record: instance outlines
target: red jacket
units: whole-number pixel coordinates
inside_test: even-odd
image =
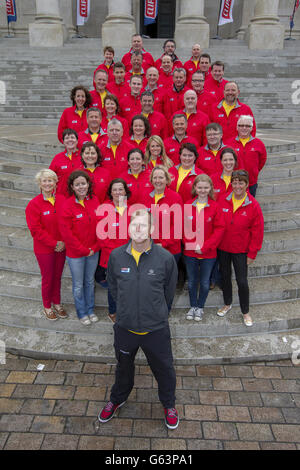
[[[78,151],[73,154],[71,161],[68,156],[66,151],[63,152],[61,152],[54,157],[48,169],[50,169],[55,172],[58,178],[58,182],[56,188],[56,194],[61,194],[65,196],[65,197],[69,197],[68,188],[68,184],[67,186],[69,175],[76,169],[80,168],[81,164],[81,159],[80,155]]]
[[[175,55],[173,62],[172,72],[176,68],[183,68],[183,64],[177,56]],[[161,69],[162,59],[165,54],[162,54],[160,58],[159,58],[155,61],[155,65],[154,65],[159,71],[160,73]]]
[[[193,198],[185,203],[183,220],[184,234],[183,238],[184,248],[184,255],[192,257],[208,259],[217,257],[217,250],[224,234],[225,226],[224,218],[220,208],[216,202],[209,198],[207,203],[203,210],[199,213],[197,207],[197,198]],[[197,246],[198,244],[202,254],[196,253]]]
[[[84,143],[89,142],[93,142],[89,129],[87,128],[86,130],[79,133],[78,136],[78,148],[80,151]],[[99,147],[104,137],[106,137],[106,133],[102,127],[100,127],[99,133],[95,143]]]
[[[206,137],[205,130],[206,126],[210,123],[209,117],[201,111],[196,112],[198,113],[193,113],[188,116],[185,110],[182,110],[178,113],[186,115],[187,119],[188,126],[186,131],[189,136],[194,137],[197,141],[199,147],[206,143]]]
[[[146,71],[149,67],[154,66],[154,61],[152,55],[148,52],[146,52],[143,48],[142,51],[143,59],[142,66]],[[125,66],[127,72],[128,71],[132,68],[131,60],[132,52],[133,52],[132,47],[129,52],[128,52],[122,57],[122,61]]]
[[[153,111],[153,112],[149,114],[147,118],[150,124],[151,134],[152,135],[157,135],[164,139],[168,137],[168,123],[164,115],[161,113],[157,111]]]
[[[108,82],[112,82],[114,79],[113,71],[114,67],[114,61],[108,68],[104,62],[99,65],[98,66],[94,71],[93,76],[94,77],[96,72],[99,70],[103,70],[107,72],[108,74]]]
[[[160,68],[159,71],[159,78],[157,83],[158,87],[164,91],[165,92],[173,87],[173,72],[168,73],[168,74],[163,71],[164,70]]]
[[[141,201],[152,214],[154,223],[154,232],[152,233],[152,237],[155,242],[160,244],[172,254],[177,254],[181,252],[181,233],[176,234],[176,230],[180,229],[183,206],[182,200],[179,194],[168,188],[166,188],[163,196],[155,206],[155,201],[154,190],[150,192],[145,192]],[[170,210],[173,205],[174,210]]]
[[[260,139],[251,137],[248,143],[246,143],[245,148],[240,141],[238,137],[228,142],[228,145],[235,149],[239,157],[243,163],[241,167],[247,170],[249,174],[249,187],[257,183],[259,173],[265,165],[267,159],[267,155],[266,148],[264,144]]]
[[[86,109],[84,109],[81,117],[77,114],[76,109],[76,105],[65,109],[62,114],[58,126],[57,134],[59,142],[63,143],[63,131],[68,128],[74,129],[78,133],[86,129],[87,125],[86,114]]]
[[[212,150],[209,149],[208,145],[202,146],[199,150],[199,156],[197,160],[196,161],[196,166],[202,169],[204,173],[205,173],[210,176],[218,171],[221,171],[223,168],[221,163],[220,156],[222,149],[226,147],[225,146],[222,142],[221,147],[218,151],[217,155],[215,156]]]
[[[114,81],[111,82],[107,84],[107,89],[111,95],[112,94],[115,95],[118,99],[119,103],[121,101],[119,100],[131,94],[131,92],[130,87],[129,87],[127,82],[124,80],[124,81],[119,84],[118,84]]]
[[[216,99],[218,103],[219,102],[224,99],[224,88],[226,84],[228,81],[224,79],[223,79],[219,82],[214,79],[211,74],[207,74],[206,78],[205,79],[204,88],[207,92],[211,93]]]
[[[102,113],[104,109],[104,108],[102,104],[101,96],[100,98],[99,92],[95,91],[97,90],[95,89],[91,91],[90,90],[91,99],[91,103],[90,107],[95,107],[101,110]],[[109,93],[109,91],[110,90],[106,89],[107,93]]]
[[[99,251],[100,247],[96,232],[96,228],[98,220],[96,213],[99,203],[97,197],[93,196],[92,198],[86,197],[84,200],[84,207],[79,203],[74,195],[66,200],[59,218],[59,225],[66,247],[66,255],[71,258],[78,258],[88,256],[91,248],[95,252]]]
[[[201,68],[199,67],[200,61],[197,62],[197,64],[196,66],[191,56],[191,59],[190,59],[184,63],[184,69],[186,70],[187,76],[187,84],[191,85],[191,81],[193,73],[194,73]]]
[[[198,145],[198,141],[193,137],[187,135],[183,138],[181,142],[178,141],[174,134],[172,136],[165,139],[164,142],[166,152],[169,158],[173,161],[174,165],[176,165],[180,164],[180,157],[179,153],[181,145],[184,143],[192,143],[196,145],[198,152],[199,150]]]
[[[141,113],[141,107],[140,94],[138,97],[134,97],[134,96],[130,94],[120,100],[120,113],[127,121],[129,126],[131,125],[131,121],[134,116]]]
[[[237,136],[237,122],[241,115],[249,115],[254,116],[251,109],[247,104],[241,103],[238,99],[235,108],[229,113],[228,117],[223,106],[223,100],[216,104],[212,105],[211,110],[211,116],[212,122],[218,123],[222,126],[223,130],[223,139],[226,141],[233,138]],[[255,138],[256,131],[256,125],[254,119],[253,125],[253,129],[251,133]]]
[[[151,172],[155,166],[158,165],[163,165],[164,167],[164,164],[161,156],[158,156],[156,160],[156,164],[154,166],[151,160],[149,160],[149,162],[147,166],[147,169],[150,169]]]
[[[60,212],[65,201],[65,198],[61,195],[57,194],[55,197],[55,202],[54,207],[41,193],[39,195],[33,198],[28,204],[25,210],[27,224],[33,238],[33,245],[34,253],[39,254],[49,254],[54,252],[57,242],[63,240],[60,230],[58,221]]]
[[[162,113],[162,106],[163,98],[165,93],[165,89],[160,86],[157,83],[157,87],[155,89],[151,90],[150,89],[146,84],[146,86],[143,91],[151,91],[152,95],[153,93],[154,99],[154,103],[153,107],[154,111],[156,111]]]
[[[202,170],[194,165],[191,171],[184,179],[179,187],[178,193],[181,197],[184,203],[192,198],[191,192],[192,186],[197,175],[204,174]],[[169,170],[172,180],[170,187],[172,190],[177,192],[177,185],[179,174],[178,172],[180,165],[178,165],[170,168]]]
[[[141,203],[143,199],[143,193],[148,191],[149,192],[153,190],[153,187],[150,181],[151,170],[146,169],[140,173],[136,179],[132,174],[131,169],[126,170],[128,171],[122,173],[120,176],[126,182],[128,187],[131,192],[130,200],[130,204]]]
[[[165,117],[169,120],[173,114],[184,108],[184,103],[183,99],[185,92],[189,90],[190,89],[188,86],[184,86],[180,91],[176,91],[175,87],[173,86],[172,85],[171,89],[167,90],[165,96],[164,94],[163,103],[163,113]]]
[[[111,180],[119,177],[121,173],[122,173],[128,169],[128,161],[127,156],[129,151],[135,147],[129,142],[123,139],[117,147],[115,157],[107,136],[101,141],[100,149],[103,158],[102,162],[102,166],[110,172],[110,176]]]
[[[147,83],[146,75],[146,71],[142,68],[140,73],[136,74],[133,73],[132,69],[128,69],[130,70],[126,72],[125,77],[125,81],[127,84],[130,89],[130,80],[133,75],[135,75],[141,77],[142,77],[143,88],[146,87]]]
[[[97,227],[97,232],[101,249],[99,265],[105,268],[107,267],[109,257],[112,250],[127,243],[129,239],[128,230],[130,219],[128,213],[128,209],[125,210],[121,216],[111,200],[107,200],[100,208],[101,213]]]
[[[147,144],[149,139],[148,137],[143,138],[139,143],[135,140],[134,140],[132,135],[129,139],[129,141],[134,147],[135,148],[139,148],[144,153],[145,153]]]
[[[255,259],[262,246],[264,231],[264,221],[262,212],[259,203],[248,193],[243,204],[233,213],[232,192],[229,195],[219,200],[218,203],[222,210],[225,221],[225,231],[219,246],[221,250],[232,253],[247,253],[248,258]]]
[[[211,109],[212,105],[216,104],[217,100],[214,95],[213,95],[205,90],[201,90],[203,91],[199,93],[197,93],[197,100],[198,98],[197,105],[197,109],[207,114],[211,122],[212,122],[211,115]]]
[[[111,180],[109,171],[101,166],[97,166],[94,171],[90,171],[87,167],[86,169],[82,163],[81,165],[81,169],[87,172],[91,179],[93,186],[93,194],[95,194],[100,204],[107,198],[107,191]]]
[[[232,192],[232,186],[230,182],[227,189],[226,188],[226,184],[222,177],[223,171],[224,170],[221,170],[211,175],[210,176],[212,180],[214,189],[215,200],[218,201],[220,198],[225,197]]]

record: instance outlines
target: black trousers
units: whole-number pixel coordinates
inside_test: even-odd
[[[117,362],[114,385],[112,386],[110,400],[113,404],[118,404],[126,401],[134,385],[134,378],[135,368],[134,361],[137,352],[140,346],[146,357],[152,372],[158,384],[158,392],[159,398],[164,408],[171,408],[175,407],[176,374],[174,369],[169,326],[163,328],[145,335],[137,335],[114,324],[114,345]]]
[[[231,253],[220,250],[218,250],[218,256],[220,273],[222,278],[221,283],[223,293],[224,303],[226,305],[232,305],[232,279],[231,281],[232,271],[231,264],[233,264],[238,288],[238,293],[240,306],[242,314],[247,314],[249,311],[249,288],[247,276],[248,272],[247,257],[247,253]]]

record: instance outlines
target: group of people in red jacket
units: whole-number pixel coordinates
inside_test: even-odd
[[[232,307],[231,264],[235,271],[241,312],[246,326],[252,326],[253,321],[249,313],[249,289],[247,275],[248,265],[253,262],[262,245],[264,225],[262,211],[255,198],[259,173],[265,164],[267,156],[263,142],[256,137],[256,123],[250,107],[239,100],[239,88],[237,82],[223,79],[225,65],[219,61],[212,63],[209,55],[201,52],[199,44],[192,45],[192,58],[183,64],[175,53],[176,46],[173,40],[165,41],[163,55],[155,61],[149,52],[144,51],[141,35],[134,35],[130,51],[124,55],[121,62],[114,62],[114,51],[112,47],[104,48],[104,61],[94,70],[92,91],[79,84],[71,90],[72,106],[64,110],[58,124],[58,138],[65,148],[54,157],[48,169],[40,171],[36,177],[41,192],[26,207],[27,223],[34,240],[34,251],[41,270],[44,313],[48,321],[69,316],[61,304],[60,290],[62,273],[66,257],[72,276],[72,289],[77,315],[83,326],[99,320],[95,312],[94,285],[95,276],[101,286],[106,288],[105,272],[111,251],[129,240],[128,231],[131,209],[138,204],[147,208],[153,215],[152,239],[173,254],[177,262],[183,260],[187,275],[190,306],[185,319],[198,321],[202,319],[204,306],[210,289],[219,275],[225,304],[216,314],[222,318]],[[108,289],[109,318],[114,321],[116,307]]]

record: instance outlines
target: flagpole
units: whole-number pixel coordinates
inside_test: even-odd
[[[10,30],[8,18],[7,16],[7,26],[8,34],[3,37],[8,38],[12,38],[15,36],[9,32],[11,31]]]
[[[290,36],[284,39],[287,40],[295,40],[295,38],[292,38],[292,23],[293,22],[296,9],[296,6],[297,0],[295,0],[293,12],[292,16],[292,22],[290,21]]]
[[[222,37],[219,36],[219,22],[221,10],[222,4],[222,0],[220,0],[219,12],[218,16],[217,25],[217,34],[214,38],[213,36],[213,39],[222,40]]]

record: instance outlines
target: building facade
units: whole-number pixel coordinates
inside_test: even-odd
[[[90,16],[86,24],[78,28],[79,33],[88,37],[102,37],[103,44],[123,45],[130,37],[135,32],[155,38],[175,38],[179,46],[184,47],[194,42],[200,42],[204,47],[208,47],[209,39],[216,35],[219,12],[221,0],[159,0],[158,16],[156,24],[150,27],[144,27],[143,23],[144,5],[144,0],[91,0]],[[290,35],[289,18],[293,10],[294,0],[235,0],[233,12],[234,22],[220,27],[218,33],[223,38],[237,38],[247,41],[250,48],[267,48],[271,45],[273,49],[282,48],[284,39]],[[76,16],[77,0],[16,0],[17,23],[10,23],[10,32],[17,36],[29,36],[31,45],[47,45],[47,36],[49,36],[49,45],[61,45],[66,39],[75,35],[76,31]],[[0,3],[0,36],[6,35],[8,30],[5,7],[5,2]],[[293,38],[300,39],[300,7],[296,12],[292,34]],[[116,38],[116,26],[119,33]]]

